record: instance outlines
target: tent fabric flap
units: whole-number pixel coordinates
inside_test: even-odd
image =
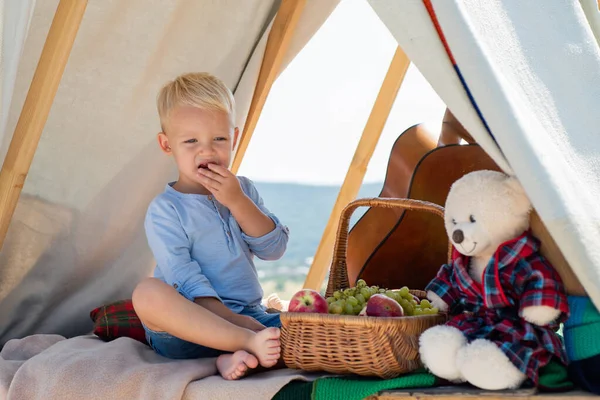
[[[545,225],[596,306],[600,307],[600,222],[600,147],[598,101],[600,97],[600,51],[587,17],[579,2],[440,0],[417,2],[390,2],[371,0],[371,4],[411,59],[473,136],[504,170],[518,177]],[[443,44],[433,23],[434,18],[449,49],[442,62]],[[472,96],[473,104],[464,99],[468,92]],[[475,121],[477,107],[483,120]],[[463,80],[462,85],[456,84],[459,75]],[[431,16],[427,10],[427,2],[431,5]],[[490,131],[481,127],[485,121]],[[434,56],[438,65],[431,66]]]

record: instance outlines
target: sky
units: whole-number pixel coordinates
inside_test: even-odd
[[[397,45],[395,40],[365,0],[342,0],[326,22],[274,83],[241,166],[239,173],[257,181],[276,182],[289,182],[321,185],[340,184],[344,179],[355,150]],[[427,123],[433,132],[439,132],[445,106],[418,70],[411,63],[365,175],[364,182],[383,182],[392,144],[404,130],[417,123]]]

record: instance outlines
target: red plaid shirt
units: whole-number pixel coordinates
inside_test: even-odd
[[[537,385],[539,369],[548,363],[553,355],[566,364],[566,358],[562,341],[556,331],[560,323],[568,318],[568,303],[560,277],[539,252],[539,241],[527,231],[520,236],[500,245],[484,272],[481,284],[473,280],[468,272],[469,258],[454,250],[451,264],[443,265],[437,275],[426,287],[427,291],[431,290],[439,296],[449,305],[450,318],[448,325],[456,327],[463,332],[469,341],[482,338],[495,342],[515,366]],[[555,308],[562,312],[557,320],[547,326],[542,327],[529,323],[522,318],[524,307],[544,305]]]

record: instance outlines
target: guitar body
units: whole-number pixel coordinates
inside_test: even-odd
[[[430,213],[400,211],[383,213],[371,213],[379,209],[369,209],[349,233],[347,257],[349,284],[354,285],[358,279],[363,279],[370,285],[377,285],[390,288],[398,288],[404,286],[416,289],[423,289],[448,259],[448,239],[442,219]],[[477,144],[461,145],[456,144],[433,148],[422,157],[414,168],[413,173],[406,186],[396,185],[393,190],[386,187],[394,182],[386,178],[380,197],[403,197],[428,201],[443,206],[452,183],[467,173],[481,169],[499,170],[496,164]],[[403,163],[393,159],[394,151],[390,158],[387,175],[392,176],[398,173],[394,165],[403,165]],[[375,232],[381,237],[382,231],[387,231],[384,238],[374,247],[374,238],[364,235]],[[401,193],[396,189],[407,187],[407,193]],[[401,171],[399,176],[405,176],[407,171]],[[366,260],[364,253],[370,253]]]
[[[392,148],[386,174],[385,182],[379,197],[396,198],[407,198],[410,190],[410,181],[415,169],[425,154],[436,148],[437,144],[432,134],[422,125],[416,125],[403,132],[397,139]],[[376,249],[386,238],[396,225],[402,215],[402,210],[378,208],[369,208],[351,230],[349,234],[346,260],[348,268],[349,281],[352,285],[356,281],[359,272]]]

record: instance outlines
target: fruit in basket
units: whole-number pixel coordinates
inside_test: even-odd
[[[370,289],[368,287],[364,287],[360,289],[360,294],[365,300],[365,302],[369,299],[372,294]]]
[[[357,305],[359,302],[359,301],[356,297],[352,296],[348,296],[347,300],[345,301],[353,306]]]
[[[346,302],[344,306],[344,314],[349,315],[354,315],[354,308],[351,303]]]
[[[343,312],[343,308],[340,303],[336,302],[335,302],[329,305],[329,312],[330,314],[334,314],[341,315]]]
[[[397,302],[401,308],[403,316],[409,316],[437,314],[439,309],[433,308],[427,299],[421,300],[416,296],[411,293],[409,288],[405,286],[400,289],[391,290],[377,286],[368,286],[364,280],[360,279],[357,282],[355,287],[340,289],[335,291],[327,299],[330,314],[347,315],[368,315],[367,310],[367,305],[372,296],[378,295]]]
[[[387,296],[383,294],[375,294],[370,297],[369,301],[367,302],[366,311],[367,316],[386,317],[400,317],[404,315],[404,311],[402,307],[396,300],[391,297]]]
[[[316,291],[311,289],[304,289],[297,292],[291,299],[288,308],[288,312],[300,312],[323,313],[328,313],[329,307],[327,300]]]

